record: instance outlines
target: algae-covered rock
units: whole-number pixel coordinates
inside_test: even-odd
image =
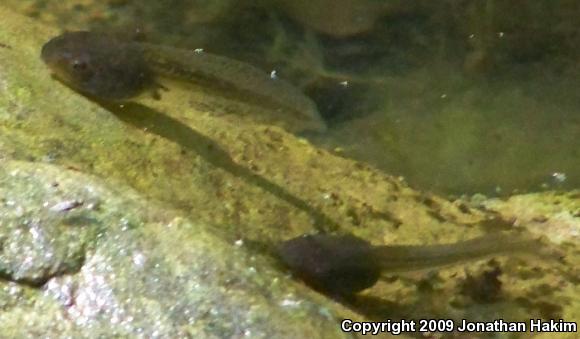
[[[318,302],[288,285],[287,279],[262,258],[247,254],[243,246],[223,241],[214,229],[195,224],[173,212],[146,201],[133,191],[122,187],[108,188],[98,179],[55,166],[20,162],[3,161],[0,170],[0,198],[3,202],[0,211],[4,231],[18,228],[22,231],[2,239],[2,261],[6,263],[8,250],[14,272],[2,272],[5,279],[13,281],[30,280],[34,282],[47,281],[40,289],[30,290],[23,298],[34,305],[23,302],[5,307],[0,317],[0,327],[4,336],[16,337],[44,331],[45,336],[111,337],[116,336],[161,337],[229,337],[236,336],[269,337],[341,337],[333,305]],[[73,260],[60,252],[73,254],[83,260]],[[27,310],[26,327],[22,326],[23,310]],[[13,247],[20,250],[19,256],[12,252]],[[73,206],[62,202],[77,201]],[[88,238],[81,233],[95,235]],[[58,269],[65,265],[69,270]]]
[[[95,240],[99,229],[94,224],[94,220],[78,207],[86,202],[88,206],[95,207],[98,202],[84,197],[83,191],[76,197],[68,199],[62,196],[58,183],[43,182],[44,188],[52,193],[50,197],[45,197],[35,186],[17,180],[19,173],[17,167],[11,172],[5,172],[9,169],[4,167],[0,181],[0,189],[3,193],[1,200],[3,205],[1,217],[2,225],[0,229],[0,237],[2,245],[0,249],[0,275],[10,280],[31,284],[41,284],[54,276],[76,271],[81,267],[87,245]],[[39,206],[43,207],[41,211],[37,210]]]
[[[0,267],[2,282],[0,326],[3,334],[11,337],[32,336],[36,333],[57,337],[180,337],[227,337],[245,335],[255,337],[340,337],[339,319],[361,317],[313,295],[304,287],[291,287],[294,282],[272,268],[272,261],[253,256],[233,240],[257,238],[260,233],[266,246],[284,233],[268,227],[304,213],[295,219],[296,224],[280,224],[280,229],[311,229],[310,218],[324,216],[272,180],[268,180],[236,163],[222,147],[187,125],[144,106],[133,106],[143,112],[120,112],[121,119],[52,79],[39,58],[40,46],[55,32],[1,9],[4,21],[0,34],[0,130],[2,217]],[[144,201],[140,195],[157,199],[186,212],[186,217]],[[178,112],[198,115],[215,123],[222,120],[209,114],[181,108]],[[153,134],[131,124],[152,123]],[[81,172],[99,175],[108,185]],[[213,125],[218,133],[228,132],[218,125]],[[136,188],[139,193],[123,188],[128,185]],[[272,201],[261,208],[258,201]],[[202,227],[210,222],[221,227]],[[6,159],[20,159],[30,162],[13,162]],[[172,110],[185,104],[175,103]]]
[[[273,243],[315,229],[322,231],[349,231],[353,228],[390,241],[398,239],[414,239],[415,230],[441,226],[448,235],[457,227],[455,221],[470,224],[484,220],[486,216],[476,211],[461,212],[459,208],[438,197],[425,195],[410,189],[398,179],[382,174],[366,165],[338,157],[317,148],[277,127],[254,124],[234,114],[223,114],[223,107],[217,99],[210,100],[203,111],[189,101],[205,97],[189,88],[176,87],[163,94],[161,100],[143,100],[141,104],[98,104],[73,91],[52,78],[39,56],[41,45],[58,32],[3,11],[7,19],[0,32],[0,41],[11,47],[0,49],[0,74],[3,90],[0,99],[0,151],[4,158],[51,163],[96,175],[114,184],[121,183],[132,187],[142,194],[179,209],[194,219],[222,227],[232,239],[247,238]],[[396,226],[399,231],[394,237],[391,232]]]
[[[546,236],[558,243],[567,242],[578,242],[580,239],[580,191],[563,192],[551,191],[547,192],[515,195],[505,199],[492,199],[481,201],[481,205],[488,209],[501,214],[504,219],[513,220],[515,224],[521,225],[535,232]]]
[[[171,337],[189,335],[193,337],[225,337],[246,335],[254,337],[340,337],[339,319],[360,317],[313,294],[273,268],[272,261],[251,255],[243,244],[258,241],[269,247],[289,233],[302,233],[312,228],[312,220],[331,220],[300,197],[297,190],[289,189],[283,177],[266,177],[243,162],[251,160],[237,152],[250,146],[253,135],[273,141],[260,146],[271,152],[284,151],[284,146],[308,150],[310,146],[275,128],[253,126],[212,116],[213,112],[195,111],[182,102],[174,103],[163,101],[158,104],[177,114],[177,119],[141,105],[129,105],[115,115],[52,79],[39,58],[40,47],[54,32],[1,9],[4,22],[0,34],[0,75],[2,90],[0,97],[0,149],[3,160],[1,180],[3,228],[1,262],[3,312],[0,316],[2,333],[12,336],[33,336],[35,332],[58,337],[109,337],[116,336]],[[140,195],[162,201],[167,209],[145,201]],[[184,118],[196,119],[204,133],[193,130],[196,123]],[[170,212],[172,207],[180,208],[186,215]],[[224,147],[237,139],[234,150]],[[103,182],[81,172],[99,175]],[[20,159],[28,162],[12,162],[7,159]],[[125,186],[133,186],[139,193],[132,191]],[[274,169],[283,175],[282,166]],[[213,228],[202,225],[220,225]]]

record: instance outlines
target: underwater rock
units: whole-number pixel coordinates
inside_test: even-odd
[[[0,317],[0,330],[6,337],[18,337],[40,332],[50,336],[110,337],[118,336],[171,337],[227,337],[247,335],[260,337],[303,336],[323,338],[340,337],[338,309],[313,300],[289,285],[283,275],[275,272],[263,258],[249,255],[243,247],[223,241],[216,230],[192,223],[167,209],[160,209],[131,190],[120,186],[109,188],[99,179],[56,166],[14,161],[2,161],[0,168],[0,190],[3,246],[0,258],[3,279],[34,284],[35,288],[13,305],[4,309]],[[21,312],[27,309],[27,327],[21,327]],[[29,303],[35,303],[34,309],[28,309]],[[9,295],[1,303],[8,303]],[[68,203],[79,200],[85,203]]]
[[[182,146],[130,126],[113,114],[51,79],[38,54],[44,40],[55,32],[0,8],[4,23],[0,31],[0,43],[10,47],[0,48],[0,146],[0,214],[2,218],[0,264],[0,332],[7,337],[33,336],[38,333],[53,337],[218,337],[244,336],[334,338],[344,336],[338,325],[340,318],[361,318],[356,314],[324,299],[296,283],[274,267],[270,257],[250,253],[246,246],[236,245],[235,239],[251,237],[253,232],[243,231],[248,224],[259,225],[254,235],[261,233],[276,220],[288,220],[279,213],[302,214],[294,209],[285,208],[276,213],[245,214],[228,212],[238,202],[259,206],[257,201],[266,201],[270,193],[245,182],[253,173],[238,164],[219,146],[187,127],[156,113],[191,138]],[[224,188],[245,196],[219,198],[216,193]],[[271,195],[265,209],[277,210],[280,202]],[[173,210],[171,205],[187,211],[190,203],[194,212],[186,216]],[[271,184],[274,193],[286,198],[282,189]],[[265,179],[253,179],[268,186]],[[311,218],[307,214],[294,220]],[[215,222],[229,217],[229,222]],[[145,200],[142,195],[157,201]]]
[[[47,192],[40,192],[26,182],[19,180],[22,174],[17,167],[10,170],[4,165],[0,174],[0,218],[2,226],[0,230],[0,277],[9,280],[34,285],[43,284],[49,279],[59,275],[76,272],[81,267],[87,246],[96,240],[97,232],[93,219],[87,215],[87,209],[93,209],[99,202],[86,197],[88,192],[80,192],[70,195],[64,192],[57,181],[43,183]],[[42,173],[31,173],[30,175],[39,175]]]
[[[499,214],[506,220],[513,220],[515,224],[523,226],[536,233],[549,237],[551,241],[555,243],[570,242],[577,243],[580,239],[580,191],[573,190],[569,192],[549,191],[537,193],[514,195],[506,199],[489,199],[481,201],[478,203],[485,208]]]
[[[291,0],[287,1],[280,1],[281,8],[290,16],[301,23],[319,32],[337,37],[345,37],[368,32],[373,28],[375,23],[386,11],[386,6],[377,1],[367,0],[341,0],[337,1],[333,0]]]

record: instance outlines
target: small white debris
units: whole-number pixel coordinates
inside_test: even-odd
[[[13,209],[13,212],[14,216],[18,217],[22,217],[24,215],[25,211],[23,207],[24,206],[18,205]]]
[[[29,229],[29,233],[31,234],[32,238],[33,239],[37,241],[42,239],[42,234],[38,228],[36,227],[32,227],[30,228]]]
[[[284,299],[280,302],[280,306],[283,307],[285,307],[294,308],[299,306],[302,302],[301,300],[288,299]]]
[[[97,203],[96,202],[92,202],[88,204],[87,203],[86,208],[89,210],[95,210],[97,206]]]
[[[339,83],[340,85],[344,87],[348,87],[349,86],[349,82],[347,81],[343,81]]]
[[[551,175],[555,182],[560,183],[562,183],[566,181],[567,179],[567,177],[565,173],[561,172],[555,172]]]
[[[135,253],[132,257],[133,264],[137,267],[139,268],[143,268],[147,258],[146,257],[143,253]]]
[[[67,201],[63,201],[56,204],[50,208],[51,211],[60,212],[65,212],[79,207],[82,206],[84,202],[79,200],[69,200]]]
[[[270,74],[270,78],[274,80],[278,78],[277,73],[277,71],[276,70],[272,70]]]
[[[499,38],[503,38],[505,34],[504,32],[498,32],[498,36]]]
[[[234,245],[239,247],[243,245],[244,244],[243,239],[239,239],[235,241],[234,244]]]
[[[194,52],[199,54],[204,52],[204,49],[202,48],[196,48],[194,51]]]

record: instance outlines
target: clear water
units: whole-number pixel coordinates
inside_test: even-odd
[[[11,5],[43,20],[57,23],[65,29],[83,28],[124,30],[135,27],[144,29],[151,40],[189,48],[204,48],[213,52],[250,62],[266,70],[276,70],[278,75],[290,80],[315,100],[330,129],[326,134],[310,136],[313,142],[345,156],[367,162],[389,173],[404,177],[415,188],[455,195],[479,193],[499,195],[548,189],[571,189],[580,187],[580,99],[578,95],[580,68],[580,27],[577,23],[580,7],[576,1],[536,1],[523,4],[515,1],[380,1],[376,0],[254,1],[213,0],[136,2],[123,0],[102,2],[81,1],[24,3],[10,0]]]
[[[580,185],[580,99],[578,92],[580,77],[580,3],[576,0],[522,2],[485,0],[395,1],[363,0],[172,0],[158,1],[108,0],[27,1],[5,0],[3,4],[53,26],[71,30],[84,29],[125,32],[141,27],[150,42],[192,49],[198,48],[247,62],[292,82],[314,100],[329,128],[327,132],[303,134],[315,144],[341,156],[366,162],[390,174],[404,177],[415,189],[453,196],[478,193],[507,196],[515,192],[579,189]],[[383,284],[376,295],[388,297],[385,303],[374,303],[372,298],[361,298],[359,310],[383,320],[417,313],[450,317],[460,314],[470,319],[521,318],[535,317],[575,319],[577,312],[576,266],[578,257],[570,245],[570,260],[547,273],[515,263],[504,266],[518,271],[505,273],[506,286],[517,278],[516,290],[531,280],[538,286],[490,304],[486,294],[498,293],[502,282],[483,268],[481,277],[433,276],[415,281],[393,280]],[[243,208],[224,206],[211,212],[213,220],[226,221],[247,244],[267,226],[277,240],[295,229],[317,229],[312,220],[339,230],[330,219],[306,202],[231,160],[213,141],[166,115],[138,107],[139,116],[126,107],[116,118],[174,142],[217,166],[247,179],[272,196],[307,212],[307,222],[281,219],[287,228],[273,228],[251,212],[237,212]],[[541,232],[551,227],[550,233],[576,239],[576,195],[553,194],[538,202],[516,201],[512,207]],[[452,227],[447,222],[433,228],[405,215],[406,227],[383,228],[384,223],[358,224],[357,207],[345,211],[348,230],[382,236],[397,232],[404,236],[384,239],[423,241],[443,238],[452,233],[474,234],[479,227]],[[189,209],[192,192],[175,188],[174,180],[160,186],[155,178],[154,193],[164,198],[169,190],[175,207]],[[450,304],[450,296],[438,291],[451,291],[464,290],[475,300],[483,294],[482,303]],[[259,226],[253,234],[242,233],[251,228],[238,227],[238,219]],[[502,227],[512,220],[493,220],[483,227]],[[428,206],[434,220],[445,219],[434,206]],[[426,206],[434,204],[429,194],[418,196]],[[399,221],[386,213],[380,217],[395,225]],[[218,179],[209,178],[206,185],[213,186]],[[544,212],[554,217],[545,224]],[[333,201],[333,193],[319,195]],[[403,203],[399,210],[414,211]],[[531,203],[555,207],[545,209]],[[416,232],[425,225],[426,233]],[[202,196],[195,201],[209,200]]]

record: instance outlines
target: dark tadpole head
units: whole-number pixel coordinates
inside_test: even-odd
[[[376,283],[380,275],[380,269],[373,255],[373,246],[364,240],[351,235],[344,236],[320,235],[304,235],[284,242],[279,245],[278,250],[281,259],[297,277],[313,288],[324,293],[336,296],[348,296],[370,287]]]
[[[75,32],[67,32],[53,38],[43,45],[41,52],[41,58],[57,78],[70,87],[78,91],[99,99],[110,100],[124,100],[136,96],[149,87],[154,83],[152,74],[147,67],[139,50],[132,42],[124,42],[105,34],[83,31]]]

